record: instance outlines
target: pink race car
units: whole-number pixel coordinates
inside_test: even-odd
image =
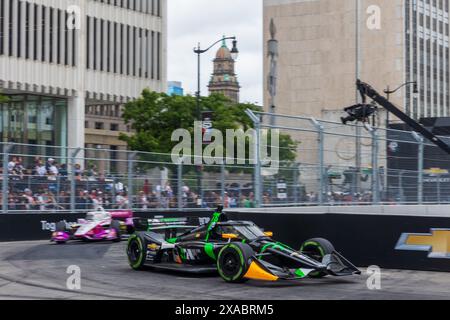
[[[134,220],[132,211],[120,211],[108,212],[101,208],[100,208],[96,211],[87,213],[85,219],[79,219],[76,224],[70,226],[64,221],[57,223],[55,232],[52,235],[51,241],[62,245],[70,240],[99,241],[103,240],[117,242],[121,241],[123,235],[134,233]]]

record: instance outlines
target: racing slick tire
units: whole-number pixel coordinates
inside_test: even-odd
[[[116,234],[117,234],[117,238],[112,241],[114,242],[119,242],[121,241],[122,233],[121,228],[121,224],[119,221],[115,220],[112,220],[110,228],[114,230],[115,230]]]
[[[145,268],[146,254],[147,242],[144,236],[140,233],[136,233],[131,235],[128,241],[127,250],[127,255],[129,264],[132,269],[137,270],[144,270]]]
[[[217,269],[220,275],[226,282],[233,283],[242,283],[248,280],[248,279],[243,278],[247,272],[251,262],[251,258],[254,254],[253,250],[248,244],[240,243],[230,243],[222,248],[218,255],[217,264]]]
[[[306,241],[303,243],[300,250],[302,254],[304,254],[313,259],[317,261],[322,262],[325,256],[334,253],[335,249],[331,242],[325,239],[321,238],[315,238]],[[327,273],[318,271],[308,274],[312,278],[322,278],[328,275]]]

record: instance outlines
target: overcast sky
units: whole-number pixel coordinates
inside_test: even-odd
[[[203,49],[222,37],[222,35],[237,37],[240,54],[237,62],[236,69],[241,86],[241,102],[262,103],[262,61],[263,57],[262,46],[262,0],[168,0],[168,80],[173,81],[182,81],[186,93],[195,94],[197,82],[197,71],[196,56],[193,52],[193,49],[199,41]],[[212,61],[219,46],[202,55],[202,96],[207,94],[207,87],[212,71]],[[230,41],[228,45],[230,49],[232,45]]]

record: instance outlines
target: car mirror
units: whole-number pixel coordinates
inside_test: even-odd
[[[234,234],[222,234],[222,238],[225,239],[231,240],[233,239],[237,239],[238,237],[238,235]]]
[[[268,232],[264,232],[264,235],[268,237],[273,237],[273,232],[269,231]]]

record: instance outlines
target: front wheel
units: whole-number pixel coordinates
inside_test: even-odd
[[[65,221],[61,221],[57,223],[55,227],[55,232],[67,232],[66,222]],[[59,245],[66,244],[66,241],[54,241]]]
[[[145,239],[140,233],[136,233],[131,235],[128,241],[127,249],[127,253],[129,264],[133,270],[143,270],[146,259],[146,250],[147,244]]]
[[[325,256],[334,253],[335,249],[331,242],[325,239],[321,238],[316,238],[305,241],[302,245],[300,251],[307,256],[319,262],[322,262]],[[322,278],[328,275],[326,272],[317,271],[309,274],[310,277],[315,278]]]
[[[249,245],[241,243],[231,243],[222,248],[218,255],[217,266],[218,271],[220,275],[226,282],[233,283],[241,283],[247,281],[244,277],[247,272],[251,262],[251,258],[254,254],[253,249]]]

